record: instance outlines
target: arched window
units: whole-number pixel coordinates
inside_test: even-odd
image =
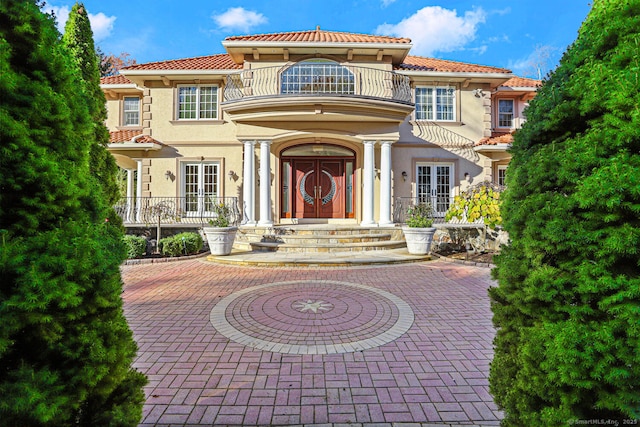
[[[325,60],[311,60],[298,63],[284,70],[281,75],[281,94],[354,94],[354,77],[352,72],[348,68],[333,61]]]

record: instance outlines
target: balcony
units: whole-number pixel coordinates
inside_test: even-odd
[[[330,63],[311,63],[301,63],[286,67],[267,67],[241,71],[227,76],[222,107],[236,121],[310,121],[326,120],[337,121],[390,121],[401,122],[414,109],[409,77],[390,71]]]

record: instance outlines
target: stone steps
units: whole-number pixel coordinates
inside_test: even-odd
[[[240,227],[233,247],[238,250],[265,252],[302,253],[328,253],[390,250],[407,247],[400,227],[370,227],[327,225],[284,225],[271,227]]]

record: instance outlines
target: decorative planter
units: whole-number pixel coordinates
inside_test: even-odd
[[[431,246],[436,229],[435,227],[423,228],[414,228],[403,226],[402,228],[406,241],[408,252],[415,255],[425,255],[431,252]]]
[[[237,231],[237,227],[204,227],[204,231],[212,255],[228,255],[231,253],[235,237]]]

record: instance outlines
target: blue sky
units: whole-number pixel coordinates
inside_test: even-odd
[[[444,0],[436,1],[394,0],[304,0],[291,1],[277,0],[218,1],[196,0],[186,1],[164,0],[85,0],[84,4],[90,14],[96,44],[106,53],[127,52],[140,63],[224,53],[221,43],[225,36],[311,30],[319,25],[323,30],[410,37],[413,42],[412,54],[508,68],[522,76],[536,77],[538,67],[544,74],[555,67],[566,47],[575,40],[579,28],[590,10],[590,0]],[[56,12],[61,29],[74,1],[50,0],[43,10]]]

